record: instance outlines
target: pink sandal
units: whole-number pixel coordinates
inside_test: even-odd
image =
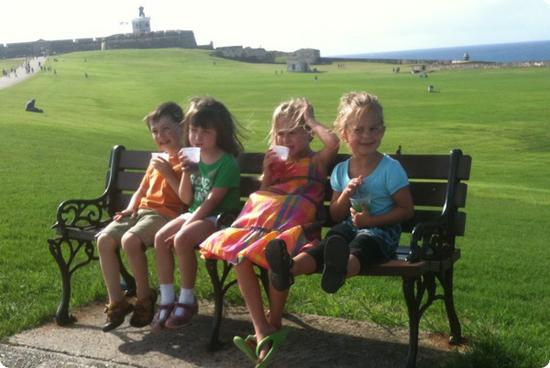
[[[163,305],[159,305],[158,310],[153,319],[151,323],[151,329],[153,333],[160,333],[165,328],[165,324],[167,320],[171,314],[176,304],[172,303],[171,304]],[[163,315],[164,313],[162,320],[160,317],[162,313],[160,312],[164,312]]]
[[[196,300],[193,304],[174,303],[175,304],[169,316],[166,320],[164,324],[166,328],[173,329],[177,329],[186,326],[190,321],[192,317],[198,313],[198,304]],[[180,316],[176,315],[176,311],[179,307],[183,309],[183,314],[179,315]]]

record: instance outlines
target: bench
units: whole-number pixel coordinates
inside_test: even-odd
[[[415,208],[415,216],[403,224],[403,232],[411,234],[409,244],[399,247],[395,258],[383,264],[371,267],[365,272],[365,276],[388,276],[401,278],[409,320],[409,346],[407,366],[413,368],[416,364],[420,318],[434,301],[440,299],[444,301],[450,328],[450,344],[459,344],[462,340],[460,323],[454,307],[453,290],[453,274],[454,264],[460,257],[460,250],[455,245],[456,237],[464,235],[466,215],[461,209],[465,207],[467,188],[471,165],[471,156],[463,155],[460,150],[453,150],[449,155],[413,155],[397,154],[391,156],[400,161],[409,177]],[[71,277],[76,270],[97,259],[93,236],[110,222],[114,213],[125,208],[132,194],[137,188],[150,159],[151,152],[126,150],[123,146],[114,146],[111,152],[105,190],[101,196],[95,199],[66,200],[59,205],[55,225],[56,235],[48,241],[50,251],[60,269],[63,289],[60,303],[56,313],[56,320],[59,325],[71,324],[75,319],[69,312],[71,289]],[[230,277],[231,265],[225,262],[210,259],[205,262],[213,286],[214,312],[209,344],[210,350],[217,350],[221,345],[219,334],[222,320],[225,294],[236,282],[235,277]],[[241,173],[241,197],[243,203],[251,193],[259,188],[259,176],[262,170],[263,153],[244,153],[239,158]],[[130,296],[135,292],[134,280],[124,267],[119,254],[122,279]],[[230,224],[233,216],[220,216],[217,224],[221,228]],[[266,290],[268,286],[267,272],[261,269],[258,275]],[[325,204],[327,209],[331,195],[331,188],[327,177]],[[339,154],[335,163],[345,160],[349,155]],[[327,218],[324,226],[329,227],[334,224]],[[436,292],[438,284],[442,289],[442,295]]]

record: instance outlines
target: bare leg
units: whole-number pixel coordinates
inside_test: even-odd
[[[127,231],[122,238],[122,247],[127,255],[129,264],[136,282],[136,295],[138,300],[142,300],[148,298],[150,294],[148,267],[144,246],[140,238],[136,235]]]
[[[197,269],[197,263],[195,247],[199,244],[215,231],[215,224],[209,220],[198,220],[186,225],[177,232],[174,241],[174,248],[177,255],[180,269],[181,281],[181,287],[187,289],[193,289],[195,285]]]
[[[97,240],[97,244],[101,267],[105,284],[107,289],[110,304],[116,303],[121,301],[125,298],[120,284],[120,267],[116,253],[118,245],[112,237],[106,234],[101,234]]]
[[[269,324],[278,330],[282,328],[282,317],[290,289],[282,291],[277,290],[270,284],[270,309],[268,318],[269,320]]]
[[[158,231],[155,238],[156,268],[160,284],[173,284],[174,269],[173,241],[168,242],[167,239],[177,233],[177,232],[186,221],[178,217],[169,222]]]
[[[351,277],[356,275],[359,274],[359,273],[361,269],[361,265],[358,258],[355,256],[350,254],[348,262],[347,270],[347,274],[346,277]]]
[[[307,253],[302,252],[293,258],[294,262],[291,271],[294,276],[306,274],[310,274],[316,272],[317,266],[315,259]]]
[[[257,341],[261,341],[266,336],[275,331],[275,327],[270,325],[266,318],[262,302],[260,286],[255,273],[254,272],[252,263],[246,259],[234,267],[235,269],[240,290],[242,295],[245,300],[246,305],[251,317],[254,328]]]

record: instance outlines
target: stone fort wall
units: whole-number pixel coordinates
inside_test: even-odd
[[[0,44],[0,58],[7,58],[26,57],[52,55],[71,52],[112,49],[147,48],[198,48],[193,31],[173,30],[175,31],[160,31],[141,34],[119,34],[106,37],[58,40],[46,41],[48,40],[40,40],[32,42],[28,42],[4,44]]]

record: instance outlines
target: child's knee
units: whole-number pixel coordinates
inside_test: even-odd
[[[122,238],[121,244],[123,249],[126,253],[142,252],[144,251],[144,247],[140,238],[136,235],[132,233],[126,232]]]
[[[116,251],[118,245],[114,238],[107,234],[103,233],[101,233],[98,237],[96,242],[98,250],[100,253],[112,251],[112,252]]]
[[[170,244],[167,243],[167,240],[170,236],[170,234],[161,230],[155,234],[154,241],[154,246],[155,250],[165,250],[170,248]]]

